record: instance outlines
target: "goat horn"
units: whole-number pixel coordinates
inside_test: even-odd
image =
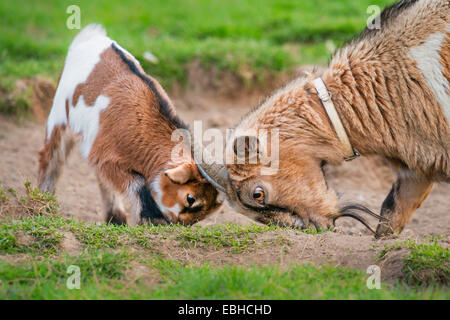
[[[377,214],[376,214],[366,207],[362,205],[356,204],[352,204],[344,207],[341,210],[342,213],[346,213],[350,211],[359,211],[367,214],[376,218],[380,221],[390,221],[384,217]]]
[[[376,233],[369,225],[366,221],[366,220],[354,213],[344,213],[342,214],[336,218],[335,219],[335,220],[341,217],[350,217],[360,222],[369,230],[374,234],[376,234]]]
[[[354,204],[351,205],[348,205],[340,209],[340,212],[338,216],[333,219],[336,220],[341,217],[350,217],[360,222],[368,229],[374,234],[376,234],[376,233],[369,225],[366,220],[354,212],[356,211],[363,212],[380,220],[378,221],[387,221],[389,220],[379,215],[374,213],[369,209],[362,205]]]
[[[227,193],[226,187],[228,182],[228,172],[224,165],[217,163],[213,161],[209,161],[205,162],[205,156],[211,155],[206,151],[207,155],[204,154],[201,146],[193,142],[191,146],[192,148],[192,152],[195,163],[199,171],[203,178],[213,185],[216,189],[222,192]],[[200,155],[203,161],[199,161],[196,155]]]

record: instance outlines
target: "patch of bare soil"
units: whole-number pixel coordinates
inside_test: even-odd
[[[178,261],[184,264],[199,266],[205,263],[218,266],[231,265],[275,265],[281,268],[286,268],[294,264],[327,265],[338,267],[348,267],[367,271],[369,266],[377,265],[381,268],[381,281],[392,283],[399,279],[403,279],[405,269],[404,256],[409,253],[409,249],[399,249],[390,251],[379,261],[378,255],[385,245],[393,244],[397,239],[375,240],[370,236],[352,236],[329,232],[314,235],[301,232],[297,230],[290,230],[281,232],[277,231],[251,235],[252,243],[245,247],[243,251],[236,252],[234,248],[202,244],[184,244],[170,237],[163,240],[160,235],[155,235],[152,240],[152,253],[161,255],[168,259]],[[136,251],[141,251],[141,256],[145,256],[146,252],[141,248],[137,248]]]
[[[32,245],[34,241],[35,240],[33,236],[20,232],[19,231],[16,235],[17,242],[19,246],[27,247]]]
[[[242,253],[235,253],[232,248],[218,248],[211,246],[194,248],[190,245],[188,249],[176,241],[166,241],[155,248],[168,258],[185,262],[196,264],[207,262],[220,265],[225,264],[264,265],[276,264],[284,267],[293,264],[301,264],[305,263],[316,264],[327,264],[337,266],[346,266],[354,268],[365,269],[375,261],[377,249],[382,249],[385,242],[378,241],[374,242],[371,237],[358,237],[357,242],[354,236],[342,235],[331,232],[316,235],[308,234],[295,230],[281,232],[275,231],[253,235],[255,243],[249,246]]]
[[[63,236],[64,236],[63,240],[62,240],[60,245],[62,250],[70,256],[73,257],[78,256],[83,252],[83,248],[80,242],[76,239],[75,235],[71,232],[64,232]]]
[[[441,235],[450,236],[450,184],[441,184],[435,186],[429,197],[417,211],[399,238],[395,240],[376,240],[358,223],[345,217],[336,223],[340,231],[335,233],[329,232],[317,235],[309,235],[297,231],[275,232],[257,235],[255,248],[243,254],[235,254],[226,248],[215,250],[211,248],[182,248],[176,240],[162,241],[157,247],[165,256],[179,260],[199,262],[208,261],[213,263],[274,264],[286,265],[292,263],[329,263],[340,266],[347,266],[364,269],[375,262],[376,253],[386,244],[410,238],[419,239],[432,235]],[[242,83],[232,84],[237,81],[231,76],[226,82],[202,81],[207,76],[194,64],[190,69],[191,84],[185,92],[175,88],[172,96],[180,116],[192,125],[194,120],[202,120],[204,128],[215,127],[222,129],[233,126],[252,108],[258,105],[278,84],[263,90],[254,90],[244,95],[241,89]],[[0,116],[0,179],[3,187],[23,190],[24,181],[29,180],[35,185],[37,176],[37,152],[43,145],[45,126],[34,122],[24,122],[20,125],[9,119]],[[358,159],[340,166],[326,168],[326,175],[331,187],[338,191],[341,203],[362,203],[377,213],[395,177],[383,159],[374,157]],[[56,195],[61,205],[60,211],[64,216],[95,223],[101,221],[101,202],[95,174],[77,152],[73,152],[66,165],[57,187]],[[233,211],[228,205],[224,205],[220,210],[198,224],[211,225],[230,222],[241,224],[247,224],[251,222],[248,218]],[[395,276],[398,268],[395,261],[387,259],[382,266],[386,270],[386,277]],[[69,253],[77,254],[80,250],[69,234],[62,243]],[[51,94],[51,90],[41,89],[43,95]],[[376,220],[368,218],[372,226],[376,226]],[[229,87],[220,91],[220,85]],[[218,90],[221,94],[213,94]],[[44,114],[49,110],[45,107]]]

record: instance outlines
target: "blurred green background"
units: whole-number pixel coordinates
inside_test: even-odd
[[[239,75],[246,74],[250,82],[259,82],[267,76],[291,70],[295,66],[305,64],[326,64],[330,57],[333,46],[338,46],[362,31],[370,14],[366,12],[369,5],[378,5],[382,8],[393,0],[316,0],[312,1],[262,0],[166,0],[151,1],[133,0],[124,1],[112,0],[89,1],[33,0],[19,1],[1,0],[0,8],[0,88],[10,91],[16,79],[41,75],[56,79],[71,41],[79,30],[70,30],[65,26],[69,15],[66,10],[69,5],[76,4],[81,8],[81,28],[92,22],[102,23],[107,30],[108,35],[137,57],[143,64],[146,71],[156,77],[164,86],[169,87],[175,82],[186,83],[186,65],[195,59],[207,68],[213,66],[220,70],[227,69]],[[144,51],[150,51],[159,59],[159,63],[153,64],[142,59]]]

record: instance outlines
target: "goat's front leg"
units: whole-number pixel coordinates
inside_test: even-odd
[[[127,223],[127,219],[128,215],[125,211],[121,195],[112,188],[109,183],[101,179],[100,175],[97,175],[99,187],[101,193],[103,205],[103,220],[108,223],[119,224],[123,224]]]
[[[125,168],[114,162],[105,162],[98,166],[97,167],[97,176],[104,205],[105,218],[106,222],[124,223],[132,225],[137,225],[140,221],[139,217],[142,210],[142,206],[137,196],[138,192],[145,182],[144,179],[130,172]],[[127,214],[125,211],[122,201],[122,195],[129,197],[132,210]]]
[[[420,207],[422,203],[427,197],[432,189],[433,183],[424,177],[419,175],[414,172],[407,170],[400,171],[397,179],[394,183],[390,192],[382,204],[381,213],[383,217],[389,219],[386,222],[380,221],[376,231],[376,237],[380,237],[390,235],[394,233],[400,233],[408,222],[409,222],[414,211]]]
[[[128,193],[132,207],[132,213],[129,218],[128,224],[133,225],[149,223],[149,222],[155,225],[163,224],[167,224],[168,222],[164,217],[157,204],[153,198],[150,190],[144,178],[140,175],[136,175],[134,180],[128,188]]]
[[[131,207],[131,211],[126,218],[126,223],[132,226],[148,222],[149,221],[153,224],[165,224],[167,222],[159,208],[152,197],[147,181],[142,175],[136,172],[131,172],[117,164],[112,162],[107,162],[98,167],[97,172],[100,181],[107,180],[118,193],[128,196]]]

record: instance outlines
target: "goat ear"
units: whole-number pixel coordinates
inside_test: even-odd
[[[238,159],[242,159],[248,161],[256,158],[259,152],[259,139],[255,136],[240,136],[235,138],[234,142],[233,147],[234,152]]]
[[[193,170],[192,165],[188,163],[185,163],[173,168],[169,169],[164,172],[165,176],[169,178],[173,183],[180,184],[184,184],[193,178],[194,173]]]

